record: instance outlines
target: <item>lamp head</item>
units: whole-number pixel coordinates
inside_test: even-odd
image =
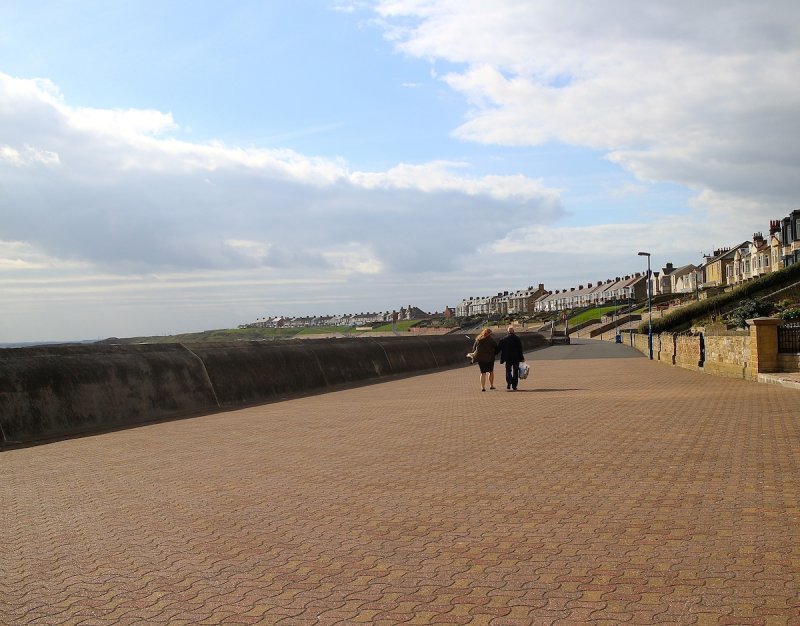
[[[638,252],[638,256],[645,256],[650,257],[650,253],[648,252]]]

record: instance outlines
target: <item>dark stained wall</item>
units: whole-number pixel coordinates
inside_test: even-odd
[[[210,412],[279,399],[289,395],[334,388],[387,377],[466,365],[465,355],[470,349],[475,336],[456,336],[368,338],[208,344],[110,345],[70,345],[0,350],[0,447],[83,433],[97,432],[162,419]],[[519,333],[527,351],[547,346],[547,339],[536,333]]]

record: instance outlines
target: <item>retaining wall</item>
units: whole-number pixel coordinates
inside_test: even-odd
[[[751,338],[749,334],[730,334],[710,335],[706,334],[704,338],[705,344],[705,353],[704,370],[710,373],[725,376],[756,380],[758,372],[752,367],[750,346]]]
[[[114,428],[275,400],[293,394],[322,390],[392,376],[467,365],[466,353],[471,349],[475,335],[456,334],[443,336],[366,338],[211,344],[106,345],[58,346],[0,350],[0,447],[81,433],[98,432]],[[526,351],[549,346],[545,337],[537,333],[519,333]]]
[[[679,335],[671,333],[653,334],[653,359],[687,369],[703,371],[712,374],[756,380],[758,372],[751,362],[751,336],[742,334],[698,335]],[[634,334],[634,347],[644,354],[649,355],[647,334]]]
[[[778,357],[779,370],[785,372],[800,371],[800,354],[779,354]]]

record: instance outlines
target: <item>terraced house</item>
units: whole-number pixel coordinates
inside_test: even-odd
[[[800,209],[791,212],[789,216],[785,217],[781,222],[782,261],[784,267],[800,262]]]
[[[770,222],[769,236],[765,238],[760,232],[754,233],[752,241],[744,241],[735,246],[716,249],[711,255],[704,255],[701,265],[689,264],[676,268],[669,262],[658,272],[652,272],[651,281],[652,295],[701,293],[703,291],[734,286],[800,261],[800,210],[794,210],[789,216]],[[500,292],[496,295],[465,298],[455,309],[456,316],[463,317],[478,315],[502,315],[518,313],[554,312],[629,300],[641,301],[647,298],[647,277],[640,273],[556,291],[546,291],[543,284],[514,292]]]

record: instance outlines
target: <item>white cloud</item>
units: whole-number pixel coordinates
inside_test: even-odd
[[[333,249],[328,250],[322,253],[322,255],[336,271],[342,274],[379,274],[383,269],[383,265],[377,256],[372,250],[365,248],[358,243],[348,243]]]
[[[454,256],[442,248],[440,228],[457,221],[448,234],[457,249],[474,249],[481,237],[475,225],[489,207],[534,221],[551,221],[562,212],[558,192],[524,176],[469,176],[462,164],[443,162],[398,166],[384,172],[352,172],[344,160],[306,156],[292,151],[235,147],[216,142],[200,144],[178,139],[171,134],[177,127],[171,115],[152,111],[114,111],[72,107],[50,81],[22,80],[0,73],[0,130],[5,140],[0,150],[0,181],[9,191],[2,203],[5,236],[33,243],[54,257],[79,259],[126,271],[148,271],[153,268],[182,267],[229,269],[259,266],[277,268],[301,266],[374,273],[390,267],[397,272],[409,267],[450,268]],[[343,240],[373,251],[364,259],[340,252]],[[44,176],[21,166],[34,163],[59,166]],[[490,227],[493,232],[501,232],[501,223]]]
[[[5,161],[10,164],[22,167],[36,164],[47,165],[57,165],[61,161],[57,153],[45,150],[40,150],[25,144],[20,151],[8,145],[0,145],[0,161]]]
[[[661,257],[672,255],[681,256],[699,256],[698,251],[707,245],[707,236],[703,229],[698,229],[696,221],[684,216],[671,215],[662,217],[654,223],[627,223],[553,227],[528,226],[513,230],[505,236],[486,247],[488,252],[505,254],[522,253],[551,254],[565,254],[574,249],[575,253],[588,258],[602,258],[620,255],[630,256],[635,247],[651,251]],[[673,239],[675,232],[683,233],[678,240]]]
[[[555,141],[607,151],[610,158],[646,181],[670,181],[697,189],[699,204],[708,193],[727,195],[737,205],[751,205],[764,217],[787,210],[797,202],[800,120],[800,4],[787,0],[754,3],[744,0],[721,0],[696,4],[684,0],[667,3],[595,2],[577,0],[566,9],[561,1],[498,0],[489,4],[475,0],[384,0],[376,8],[387,25],[387,37],[407,55],[461,65],[441,78],[454,90],[464,96],[472,107],[466,121],[453,132],[461,139],[489,144],[534,145]]]

